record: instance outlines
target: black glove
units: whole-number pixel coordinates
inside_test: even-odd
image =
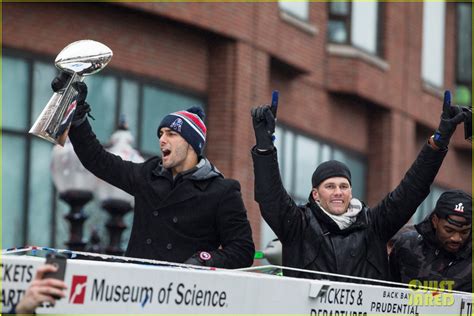
[[[194,257],[191,257],[185,261],[184,264],[186,264],[198,266],[204,266],[204,265],[198,258]]]
[[[56,92],[57,92],[63,88],[72,76],[71,74],[67,72],[61,71],[58,76],[57,76],[52,80],[51,85],[53,91]]]
[[[83,82],[78,81],[73,83],[72,82],[72,86],[78,93],[75,99],[76,103],[76,107],[72,121],[71,126],[77,126],[83,123],[86,118],[86,114],[93,119],[95,118],[90,114],[91,109],[89,104],[85,100],[87,96],[88,90],[87,85]],[[67,83],[72,75],[66,72],[62,72],[56,77],[55,77],[51,83],[52,91],[57,92],[63,88],[64,88]]]
[[[433,140],[436,146],[442,149],[446,149],[449,143],[450,139],[454,132],[458,124],[459,124],[469,117],[466,112],[462,111],[461,107],[454,105],[453,107],[451,104],[451,96],[450,91],[445,91],[444,98],[443,106],[443,110],[441,116],[441,120],[439,126],[434,135]]]
[[[185,261],[184,264],[186,264],[198,266],[214,266],[213,264],[213,260],[212,255],[208,252],[202,251],[196,253]]]
[[[255,135],[256,141],[256,148],[262,150],[271,150],[274,148],[273,141],[273,135],[275,131],[276,121],[274,116],[270,105],[261,105],[256,107],[252,108],[251,113]]]

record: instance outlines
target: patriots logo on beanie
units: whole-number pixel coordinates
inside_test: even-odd
[[[176,119],[170,126],[170,128],[178,132],[181,132],[181,128],[183,123],[183,120],[180,118],[176,118]]]
[[[177,132],[190,144],[199,157],[201,156],[206,140],[207,129],[204,122],[205,113],[200,107],[192,107],[184,111],[180,111],[169,114],[163,118],[157,130],[158,139],[161,128],[167,127]]]

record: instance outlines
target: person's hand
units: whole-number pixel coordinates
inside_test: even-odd
[[[271,150],[274,148],[273,141],[273,135],[275,131],[276,121],[274,116],[270,105],[261,105],[252,108],[251,113],[253,125],[256,141],[256,148],[259,150]]]
[[[85,101],[87,97],[88,91],[87,85],[83,82],[77,81],[72,83],[72,87],[78,92],[77,96],[75,98],[76,103],[76,107],[73,118],[72,122],[72,126],[77,126],[83,123],[86,118],[86,113],[89,117],[93,118],[90,114],[91,109],[89,104]],[[55,77],[51,83],[52,91],[57,92],[66,86],[67,82],[71,79],[71,74],[63,71],[56,77]]]
[[[463,111],[460,107],[455,105],[451,105],[451,95],[450,91],[445,91],[444,98],[443,106],[443,110],[441,116],[440,124],[433,137],[434,142],[437,147],[442,149],[446,149],[449,143],[450,139],[454,132],[458,124],[464,121],[467,117],[467,113]]]
[[[203,266],[204,264],[195,256],[193,256],[191,257],[184,262],[184,264],[199,266]]]
[[[44,265],[38,268],[34,279],[26,291],[25,294],[16,306],[16,314],[32,314],[41,303],[48,302],[52,305],[54,305],[56,300],[55,297],[65,297],[65,293],[64,291],[67,287],[63,281],[51,278],[43,279],[44,274],[47,272],[54,272],[58,269],[50,264]]]
[[[72,75],[70,73],[63,71],[62,71],[52,80],[51,85],[51,87],[54,92],[57,92],[65,87],[67,83],[70,79]]]
[[[214,262],[211,253],[204,251],[199,251],[185,261],[184,264],[186,264],[198,266],[214,266]]]

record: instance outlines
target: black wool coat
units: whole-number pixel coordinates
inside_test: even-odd
[[[283,244],[283,265],[288,267],[368,278],[389,280],[388,256],[385,244],[410,218],[429,193],[430,187],[446,154],[446,151],[436,151],[426,144],[399,185],[373,208],[363,207],[356,220],[350,227],[342,230],[320,209],[312,199],[305,205],[296,205],[284,188],[280,176],[276,150],[266,155],[257,152],[255,147],[252,151],[255,177],[255,198],[259,205],[263,217]],[[288,270],[283,271],[288,276],[311,278],[321,278],[317,274]],[[341,278],[331,278],[340,281],[348,281]]]
[[[465,245],[457,253],[450,253],[445,251],[438,243],[435,235],[435,231],[431,222],[432,213],[428,218],[416,225],[414,229],[401,234],[395,241],[393,249],[390,255],[390,267],[394,281],[408,283],[413,280],[424,281],[436,281],[440,282],[444,280],[452,282],[451,284],[445,283],[446,286],[450,285],[452,290],[472,292],[472,238],[470,235]]]
[[[160,157],[153,157],[142,163],[132,163],[106,151],[98,141],[87,120],[83,124],[71,129],[69,135],[75,151],[84,166],[96,176],[134,196],[135,201],[133,225],[129,242],[125,255],[131,257],[159,260],[181,263],[203,251],[211,254],[212,259],[201,263],[205,265],[224,268],[240,268],[252,265],[255,250],[250,226],[240,192],[240,184],[235,180],[227,179],[206,159],[202,158],[196,167],[173,178],[170,171],[162,167]]]

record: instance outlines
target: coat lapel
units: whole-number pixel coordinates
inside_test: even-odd
[[[172,177],[168,170],[162,168],[159,164],[152,172],[151,186],[153,190],[154,194],[152,199],[153,201],[152,205],[156,207],[160,207],[170,194],[172,189]]]
[[[195,179],[190,175],[185,175],[183,179],[179,180],[177,184],[173,188],[173,179],[171,173],[159,164],[152,172],[154,179],[152,186],[158,201],[157,209],[167,208],[171,205],[177,204],[193,198],[196,193],[196,188],[203,192],[206,189],[210,182],[211,181]]]
[[[167,207],[174,204],[178,204],[194,197],[196,192],[193,189],[193,185],[191,181],[184,180],[178,184],[173,188],[169,194],[160,204],[159,209]]]

